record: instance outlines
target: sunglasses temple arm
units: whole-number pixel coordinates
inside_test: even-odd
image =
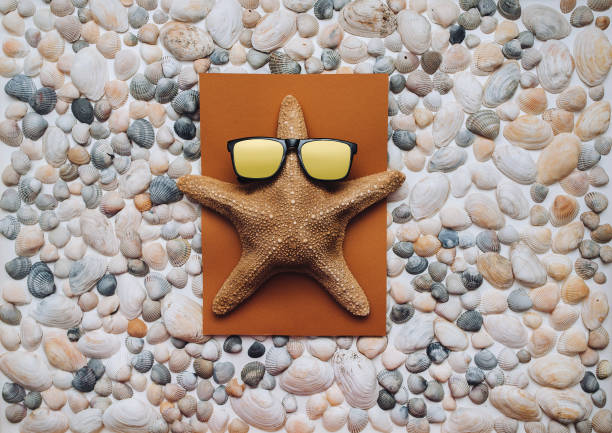
[[[187,196],[197,201],[206,207],[216,211],[221,214],[229,217],[233,213],[238,211],[237,205],[244,204],[247,198],[239,189],[237,185],[215,179],[207,176],[187,175],[178,179],[177,184],[178,188]],[[236,200],[236,196],[241,197]]]
[[[383,199],[396,190],[404,183],[405,176],[402,172],[394,170],[377,173],[356,179],[343,182],[338,191],[343,197],[338,211],[348,217],[354,216],[375,203]]]

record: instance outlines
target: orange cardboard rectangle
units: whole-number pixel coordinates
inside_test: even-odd
[[[227,140],[249,136],[275,136],[280,103],[285,95],[294,95],[301,103],[310,137],[343,139],[359,144],[348,179],[387,170],[387,77],[383,75],[269,75],[247,74],[200,74],[200,118],[202,174],[237,184],[226,144]],[[230,222],[207,208],[202,210],[203,314],[203,332],[208,335],[232,334],[251,335],[384,335],[386,307],[386,208],[384,200],[361,213],[347,227],[344,249],[345,257],[349,267],[367,295],[371,309],[370,316],[359,319],[347,312],[312,278],[296,273],[284,273],[271,278],[238,308],[224,316],[214,315],[211,307],[214,296],[239,260],[241,249],[237,233]]]

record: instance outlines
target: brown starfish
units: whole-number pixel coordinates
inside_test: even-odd
[[[343,243],[347,224],[354,216],[399,188],[406,176],[398,171],[387,171],[352,180],[327,183],[310,180],[303,172],[296,153],[290,150],[280,172],[272,180],[234,184],[204,176],[188,175],[178,179],[178,188],[188,196],[229,219],[237,230],[242,248],[241,258],[213,300],[213,312],[221,316],[232,310],[252,294],[270,277],[281,272],[292,271],[308,274],[317,280],[343,307],[356,316],[368,316],[370,309],[367,297],[347,266],[343,253]],[[277,138],[307,138],[307,132],[301,108],[296,98],[289,95],[283,99],[280,110],[277,130]]]

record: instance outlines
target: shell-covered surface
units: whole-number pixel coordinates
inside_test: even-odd
[[[0,255],[4,264],[0,289],[0,431],[4,433],[185,432],[240,433],[266,431],[433,432],[521,432],[612,432],[607,393],[611,393],[609,291],[612,231],[608,209],[610,134],[610,0],[47,0],[0,0],[0,149],[3,159],[0,193]],[[200,172],[199,73],[388,73],[388,167],[406,172],[407,181],[387,203],[387,335],[372,337],[207,336],[202,333],[202,250],[200,208],[179,192],[178,178]],[[248,113],[248,99],[239,106]]]

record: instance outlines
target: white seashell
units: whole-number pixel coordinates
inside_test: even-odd
[[[455,411],[454,410],[442,425],[441,432],[444,433],[488,433],[492,431],[493,425],[493,418],[484,410],[479,408],[471,407],[470,408],[458,407]]]
[[[303,38],[299,37],[294,37],[284,48],[285,52],[293,59],[297,61],[302,61],[312,56],[314,49],[314,45],[310,39]]]
[[[70,430],[76,433],[93,433],[99,431],[103,427],[102,418],[103,412],[101,409],[89,408],[90,409],[85,409],[72,416],[70,420]]]
[[[459,131],[463,123],[464,115],[463,111],[459,105],[455,103],[445,103],[439,111],[435,115],[432,126],[432,133],[434,144],[438,147],[442,147],[447,145],[452,141]]]
[[[55,294],[45,298],[39,302],[30,314],[37,322],[45,326],[67,329],[75,327],[80,323],[82,317],[82,313],[77,303],[59,294]]]
[[[75,55],[70,74],[73,83],[81,93],[89,99],[95,101],[99,100],[104,94],[104,87],[108,79],[108,74],[107,63],[103,56],[93,47],[87,47],[82,49]],[[98,3],[104,3],[106,0],[97,0]],[[119,0],[109,0],[109,4]]]
[[[197,22],[206,17],[213,7],[215,3],[214,0],[177,0],[172,1],[168,12],[173,19],[185,22]]]
[[[419,220],[433,215],[443,206],[447,199],[450,187],[449,181],[443,173],[432,173],[418,181],[414,186],[410,194],[410,207],[412,215],[415,220]]]
[[[194,301],[182,295],[171,292],[162,299],[162,317],[164,324],[170,335],[181,340],[193,343],[203,343],[207,340],[203,334],[202,327],[202,311],[201,306]]]
[[[455,230],[465,230],[471,225],[471,221],[467,212],[463,209],[457,206],[450,205],[442,208],[439,213],[440,219],[443,226]]]
[[[457,101],[463,108],[466,113],[474,113],[480,109],[482,100],[483,90],[482,86],[478,80],[468,71],[457,73],[454,77],[453,93]]]
[[[529,153],[525,150],[514,146],[504,145],[497,145],[492,155],[492,160],[499,171],[514,181],[521,184],[527,185],[535,182],[537,171],[536,166]]]
[[[515,279],[523,285],[532,288],[541,286],[546,283],[547,275],[544,267],[531,248],[524,244],[519,243],[512,246],[510,256],[513,272]]]
[[[534,251],[535,253],[540,254],[547,252],[550,248],[552,243],[552,238],[550,229],[543,227],[534,227],[528,226],[523,228],[520,234],[520,239]],[[546,264],[544,264],[545,268]]]
[[[322,392],[328,389],[332,384],[334,380],[334,372],[330,363],[323,362],[313,357],[305,356],[301,356],[294,361],[289,367],[279,378],[279,384],[282,389],[294,395],[310,395]]]
[[[133,198],[134,196],[143,192],[147,189],[152,179],[151,173],[147,162],[143,160],[138,160],[133,162],[127,172],[119,178],[119,191],[124,198]],[[121,215],[123,211],[118,214]]]
[[[336,343],[333,339],[324,337],[316,338],[310,340],[307,345],[309,351],[311,355],[323,361],[328,361],[333,355],[337,347]]]
[[[288,417],[285,426],[285,430],[289,433],[313,433],[315,428],[313,424],[304,413],[297,413]]]
[[[275,431],[279,429],[284,425],[286,417],[286,412],[280,401],[276,399],[270,391],[261,388],[253,389],[248,388],[240,398],[230,398],[231,407],[239,417],[253,427],[267,431]]]
[[[562,389],[574,386],[582,379],[585,369],[577,358],[556,354],[549,354],[549,355],[533,360],[529,365],[528,371],[531,378],[540,385],[553,388]]]
[[[120,340],[118,336],[106,333],[103,329],[98,329],[87,333],[78,340],[77,347],[82,354],[90,358],[104,359],[110,357],[118,351],[120,347]]]
[[[429,49],[431,42],[431,26],[428,20],[421,15],[411,10],[402,10],[397,16],[397,30],[401,37],[403,43],[409,51],[415,54],[421,54]]]
[[[519,220],[527,218],[529,214],[529,204],[521,190],[516,184],[507,180],[505,180],[497,184],[496,195],[497,202],[501,211],[512,218]]]
[[[361,40],[359,38],[348,36],[349,37],[344,37],[338,49],[340,55],[343,60],[348,63],[353,64],[357,64],[367,59],[368,57],[368,52],[367,45]],[[287,50],[288,46],[284,48]],[[288,45],[292,44],[290,42]],[[290,56],[292,55],[288,53]]]
[[[549,123],[534,115],[524,115],[517,118],[505,126],[503,130],[503,134],[506,139],[513,144],[528,150],[538,150],[543,148],[549,144],[553,138],[553,130]]]
[[[95,250],[107,256],[112,256],[118,253],[119,249],[119,244],[113,233],[113,228],[109,220],[97,211],[87,209],[81,214],[80,221],[81,232],[83,233],[83,238],[84,242]]]
[[[43,391],[51,387],[52,382],[51,375],[47,367],[38,354],[21,351],[16,351],[12,352],[7,352],[0,355],[0,370],[7,378],[29,390],[36,391]]]
[[[574,130],[575,134],[583,141],[589,141],[607,131],[610,123],[611,112],[610,103],[607,101],[599,101],[590,105],[584,110],[580,114],[576,122]]]
[[[501,67],[491,74],[484,86],[482,102],[487,107],[493,108],[498,106],[512,98],[518,86],[520,77],[520,68],[517,62],[511,61],[501,66]]]
[[[428,2],[427,9],[427,15],[431,21],[443,27],[447,27],[455,21],[459,15],[460,10],[456,3],[450,0],[432,0]]]
[[[283,9],[278,10],[266,15],[256,26],[252,36],[252,42],[253,48],[263,52],[271,52],[281,47],[292,38],[296,31],[296,13]]]
[[[536,393],[536,398],[538,403],[544,412],[553,419],[565,424],[577,422],[588,418],[592,410],[593,405],[590,400],[584,393],[570,389],[564,390],[558,390],[551,388],[539,388]]]
[[[574,70],[574,61],[568,48],[563,42],[559,41],[550,40],[540,46],[540,50],[542,54],[542,59],[537,67],[538,78],[541,86],[549,93],[560,93],[568,87]]]
[[[453,323],[448,321],[437,318],[434,321],[434,335],[440,343],[450,350],[457,351],[465,350],[469,346],[467,335]]]
[[[136,433],[141,432],[153,424],[158,415],[156,415],[155,410],[148,404],[135,398],[130,398],[114,402],[111,406],[104,411],[103,420],[104,427],[114,432],[131,433]]]
[[[493,388],[489,393],[489,400],[493,406],[507,417],[523,421],[538,421],[541,417],[541,412],[536,401],[536,397],[529,392],[515,386],[501,385]]]
[[[558,254],[566,254],[576,249],[583,238],[584,234],[584,225],[579,221],[575,221],[559,228],[553,237],[552,246],[552,251]]]
[[[398,333],[395,337],[394,342],[395,347],[402,352],[407,353],[411,353],[424,348],[433,340],[434,336],[433,322],[434,318],[432,315],[424,314],[420,314],[415,316],[410,320],[401,326]]]
[[[67,431],[69,427],[69,421],[67,416],[62,412],[54,410],[50,410],[45,407],[43,407],[33,411],[28,415],[18,429],[22,433],[62,433]]]
[[[332,432],[340,430],[347,422],[348,414],[349,410],[345,407],[341,406],[333,406],[326,410],[322,417],[322,424],[326,430]]]
[[[102,27],[107,30],[113,30],[120,33],[125,33],[128,29],[128,10],[121,4],[119,0],[91,0],[89,3],[89,9],[95,21]]]
[[[488,315],[484,317],[484,324],[486,331],[490,334],[493,339],[507,347],[514,348],[522,348],[528,343],[528,335],[526,329],[518,318],[504,314],[496,314],[494,315]]]
[[[352,350],[337,350],[331,362],[334,370],[334,376],[348,403],[354,407],[366,410],[374,406],[378,397],[377,387],[376,370],[373,363],[368,359],[362,355]]]
[[[356,0],[346,5],[340,12],[338,20],[341,27],[347,32],[353,35],[372,38],[375,37],[383,38],[388,36],[396,30],[397,24],[395,16],[392,10],[384,3],[378,0]]]
[[[533,4],[525,8],[521,14],[523,23],[528,30],[532,32],[537,39],[544,41],[551,39],[562,39],[569,35],[571,28],[568,22],[559,11],[543,4]]]
[[[591,87],[596,86],[604,82],[609,72],[612,65],[612,47],[606,35],[603,31],[596,27],[589,26],[579,32],[574,41],[573,53],[577,71],[580,78],[586,85]]]
[[[470,170],[466,166],[462,166],[450,174],[450,190],[453,197],[460,198],[465,196],[469,190],[472,184],[472,178]]]
[[[225,0],[220,2],[216,2],[212,9],[206,17],[206,27],[214,42],[219,46],[228,50],[237,40],[239,35],[242,30],[242,26],[241,15],[242,9],[237,0]]]
[[[393,425],[391,421],[387,412],[382,410],[378,407],[375,407],[368,412],[368,418],[373,429],[382,433],[391,433],[393,429]]]
[[[504,226],[505,220],[496,203],[489,197],[482,193],[471,193],[466,199],[464,203],[465,209],[469,215],[473,223],[482,228],[497,230]]]

